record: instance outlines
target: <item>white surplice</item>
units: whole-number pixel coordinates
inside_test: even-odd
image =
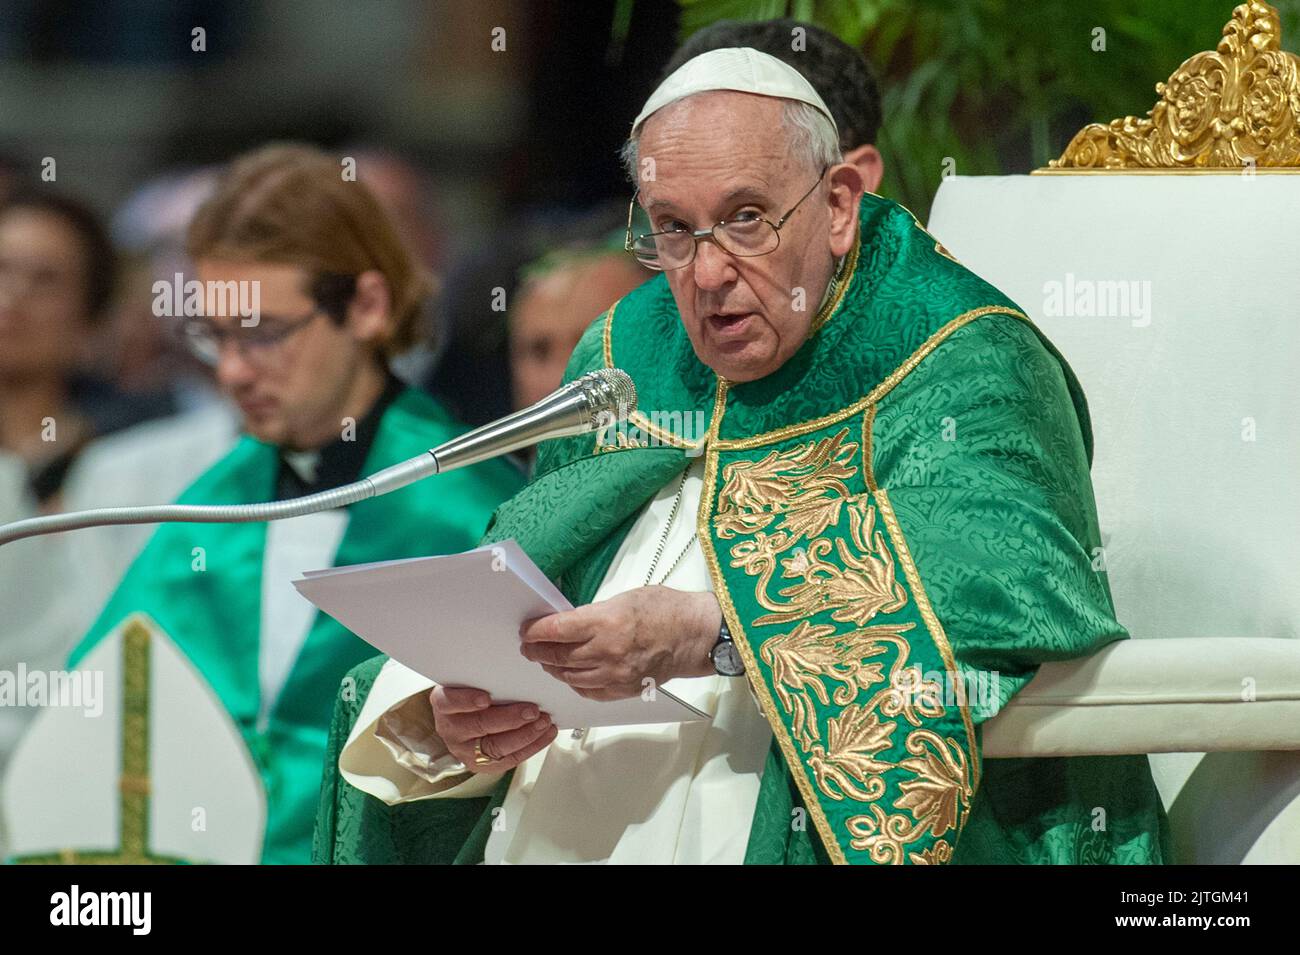
[[[518,766],[485,848],[486,863],[741,863],[744,855],[771,733],[744,678],[711,676],[671,680],[663,687],[711,716],[710,720],[687,723],[592,728],[578,734],[564,731],[549,747]],[[446,751],[434,732],[428,698],[432,682],[391,660],[381,670],[339,759],[340,774],[352,785],[390,804],[433,798],[484,796],[500,780],[500,775],[471,774]],[[593,600],[597,602],[644,585],[681,483],[676,476],[645,507],[616,554]],[[656,584],[690,543],[687,553],[663,585],[688,592],[713,589],[698,541],[691,543],[701,493],[703,462],[698,459],[688,471],[680,504],[653,577]]]

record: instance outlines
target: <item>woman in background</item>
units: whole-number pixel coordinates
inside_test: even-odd
[[[92,407],[77,399],[77,377],[108,314],[113,292],[114,254],[105,230],[97,216],[80,202],[52,193],[26,192],[0,206],[0,450],[25,462],[30,490],[43,511],[57,510],[59,490],[76,456],[99,430]]]

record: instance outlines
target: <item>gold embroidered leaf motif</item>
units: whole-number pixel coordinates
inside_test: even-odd
[[[971,795],[964,752],[954,740],[945,740],[932,731],[921,729],[908,734],[906,746],[916,756],[900,761],[900,767],[914,774],[914,778],[902,781],[899,786],[902,795],[894,803],[895,807],[909,811],[918,822],[918,836],[927,831],[937,837],[957,828],[960,809],[968,805]]]
[[[927,865],[946,864],[952,860],[952,847],[944,840],[939,840],[930,847],[919,853],[909,853],[909,859],[914,864]]]
[[[738,534],[752,534],[763,530],[776,518],[777,514],[762,512],[747,512],[735,510],[724,512],[719,512],[714,519],[715,528],[720,539],[729,539],[734,537]]]
[[[905,606],[907,599],[905,590],[893,577],[893,559],[886,551],[881,559],[866,556],[858,566],[846,570],[826,584],[824,604],[835,608],[832,614],[833,619],[862,626],[878,614],[894,612]],[[844,552],[843,541],[839,541],[842,559],[847,563],[853,560],[852,556]]]
[[[833,643],[824,642],[821,638],[833,632],[833,627],[827,625],[815,626],[804,621],[789,633],[768,638],[760,647],[760,657],[770,668],[772,682],[778,698],[785,710],[792,718],[792,734],[805,750],[819,737],[814,705],[805,692],[810,691],[824,704],[828,703],[827,693],[819,678],[821,674],[842,661]]]
[[[954,740],[945,740],[929,730],[915,730],[907,736],[906,748],[917,757],[903,760],[897,767],[914,774],[914,778],[899,783],[900,795],[893,805],[911,815],[888,814],[877,804],[869,806],[871,815],[858,815],[845,820],[852,848],[868,852],[876,863],[902,864],[906,846],[928,835],[939,836],[959,829],[961,811],[969,811],[971,792],[964,753]],[[913,862],[947,862],[951,857],[951,850],[941,841],[929,849],[906,856]]]
[[[808,764],[821,791],[836,801],[847,797],[860,801],[871,801],[883,795],[884,783],[880,775],[892,768],[892,764],[875,758],[877,754],[890,748],[892,734],[897,725],[893,722],[881,723],[876,713],[856,704],[844,708],[839,714],[827,721],[826,747],[814,745]]]
[[[785,504],[792,485],[784,473],[786,462],[781,452],[772,451],[757,461],[739,461],[728,465],[724,470],[724,485],[720,495],[720,502],[734,507],[739,510],[754,511],[768,510]]]
[[[801,506],[787,512],[783,520],[778,526],[778,530],[787,531],[794,538],[813,538],[822,533],[830,526],[839,522],[841,509],[846,498],[837,496],[825,498],[821,501]]]
[[[619,424],[611,417],[598,427],[595,436],[594,454],[607,453],[636,448],[650,447],[649,436],[629,418],[625,424],[629,426],[626,430],[622,427],[615,427]]]
[[[761,641],[759,656],[769,670],[774,694],[790,721],[790,736],[802,749],[818,792],[827,800],[853,800],[867,812],[847,818],[851,848],[867,852],[876,863],[934,863],[950,861],[952,850],[941,834],[958,831],[971,798],[965,754],[956,743],[919,727],[946,714],[940,682],[924,679],[905,635],[919,625],[913,621],[867,623],[906,608],[911,599],[902,579],[870,493],[850,495],[845,481],[858,472],[854,462],[859,445],[847,441],[848,427],[836,434],[751,461],[738,461],[724,467],[714,520],[717,536],[732,539],[729,564],[753,579],[759,615],[749,627],[792,625],[793,629]],[[904,718],[910,724],[906,758],[899,762],[892,743]],[[898,780],[893,807],[884,808],[890,773]],[[847,633],[835,633],[847,624],[856,626]]]
[[[833,615],[836,619],[863,624],[878,612],[892,612],[906,606],[907,592],[896,578],[894,561],[881,532],[875,529],[876,509],[862,496],[849,505],[850,536],[855,547],[852,551],[842,537],[836,540],[837,549],[844,565],[844,578],[848,583],[842,588],[847,602],[842,610]]]
[[[866,659],[884,654],[888,648],[872,639],[872,635],[859,632],[830,637],[835,627],[828,625],[814,625],[802,620],[792,631],[769,638],[760,646],[760,657],[770,667],[774,687],[779,700],[792,719],[792,733],[806,752],[821,735],[815,718],[815,706],[807,694],[811,693],[825,706],[829,701],[823,678],[839,684],[833,696],[836,703],[842,705],[852,702],[858,691],[884,681],[881,663],[866,663]]]
[[[817,538],[782,563],[782,578],[803,577],[799,582],[779,590],[775,596],[786,599],[784,603],[772,599],[767,592],[771,574],[770,564],[744,565],[733,560],[733,566],[744,566],[749,574],[763,574],[755,593],[760,605],[773,612],[755,619],[754,625],[780,624],[809,617],[820,612],[831,611],[833,619],[862,626],[879,613],[891,613],[905,606],[908,598],[905,588],[895,577],[895,563],[882,534],[875,530],[875,508],[864,495],[847,501],[850,525],[848,538]],[[749,559],[751,552],[742,541],[731,549],[734,558],[739,552]],[[833,550],[839,555],[841,567],[825,559]],[[779,550],[771,549],[764,556],[773,560]]]
[[[725,467],[715,520],[719,536],[728,539],[736,534],[766,527],[774,515],[791,511],[816,502],[827,495],[848,498],[849,491],[844,481],[856,474],[858,469],[853,463],[858,449],[857,442],[844,443],[850,429],[844,427],[835,435],[782,451],[773,451],[757,461],[737,461]]]

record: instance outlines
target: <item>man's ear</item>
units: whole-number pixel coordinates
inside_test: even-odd
[[[862,174],[858,167],[852,163],[844,162],[832,167],[828,174],[830,181],[829,201],[831,212],[830,246],[832,254],[837,257],[845,255],[851,249],[857,233],[859,208],[865,187]]]
[[[847,152],[844,157],[844,161],[856,165],[862,175],[866,192],[877,194],[883,177],[884,168],[883,157],[877,148],[873,145],[867,144],[853,149]]]
[[[392,297],[388,282],[384,275],[377,270],[369,270],[357,276],[355,293],[348,307],[346,326],[358,342],[372,343],[381,341],[391,332],[392,310]]]

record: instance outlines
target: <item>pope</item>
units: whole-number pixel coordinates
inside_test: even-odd
[[[1065,361],[1010,300],[952,259],[906,209],[866,191],[860,169],[842,161],[835,122],[818,93],[789,65],[746,47],[695,56],[663,81],[634,122],[624,154],[651,231],[627,236],[627,250],[659,275],[627,295],[588,328],[566,374],[617,366],[633,375],[640,399],[627,428],[542,444],[531,483],[497,510],[485,541],[515,538],[578,608],[524,624],[520,653],[581,695],[604,701],[669,690],[709,715],[705,722],[596,728],[557,727],[531,703],[495,703],[482,688],[437,686],[391,661],[371,660],[349,674],[365,694],[337,704],[314,845],[318,862],[981,863],[1160,863],[1167,853],[1166,819],[1145,756],[983,761],[980,728],[1048,661],[1080,657],[1127,635],[1112,611],[1090,478],[1091,434],[1084,395]],[[661,423],[707,419],[703,439]]]

